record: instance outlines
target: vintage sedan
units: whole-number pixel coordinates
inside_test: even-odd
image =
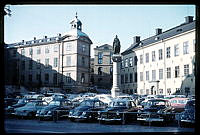
[[[21,107],[27,105],[25,104],[29,102],[29,100],[24,98],[23,99],[19,99],[17,103],[13,105],[7,107],[5,111],[7,115],[13,115],[15,111],[16,108]]]
[[[195,101],[194,99],[189,101],[188,101],[183,112],[181,113],[180,118],[180,126],[194,126],[195,122]]]
[[[48,105],[48,103],[44,101],[40,100],[34,100],[29,102],[25,105],[26,106],[20,107],[15,109],[15,115],[19,117],[21,116],[22,117],[27,117],[31,118],[35,117],[35,115],[37,111],[37,110],[41,109],[46,106]]]
[[[136,106],[135,102],[131,100],[123,99],[114,99],[105,110],[101,111],[98,112],[98,119],[100,123],[116,123],[125,124],[125,123],[133,121],[137,119],[137,114],[138,108]]]
[[[98,112],[99,111],[105,109],[106,106],[107,105],[98,99],[87,99],[89,100],[85,100],[81,102],[79,106],[74,108],[75,109],[70,110],[68,118],[72,121],[76,120],[83,121],[95,121],[97,120]]]
[[[184,98],[177,97],[173,98],[168,101],[170,101],[172,108],[173,106],[173,110],[176,114],[177,113],[183,112],[186,104],[189,99],[190,98]]]
[[[166,124],[173,121],[175,117],[173,113],[172,112],[172,108],[170,102],[168,100],[160,99],[152,99],[148,100],[146,104],[143,109],[142,109],[138,111],[137,120],[140,121],[141,124],[154,122],[160,122],[164,124],[164,123]]]
[[[46,119],[51,119],[56,118],[56,119],[64,117],[68,117],[69,111],[69,110],[73,108],[72,104],[69,100],[61,99],[59,100],[54,100],[50,102],[48,106],[45,107],[40,110],[37,111],[36,116],[38,118],[41,120]]]

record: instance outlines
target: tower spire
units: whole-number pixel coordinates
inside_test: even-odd
[[[76,16],[74,17],[78,18],[77,13],[76,11]]]

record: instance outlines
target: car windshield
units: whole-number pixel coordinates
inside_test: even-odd
[[[181,104],[186,104],[186,100],[178,100],[178,103]]]
[[[111,103],[111,106],[118,107],[126,107],[126,102],[124,101],[116,101],[115,103],[114,101],[112,105]]]
[[[27,106],[35,106],[37,104],[34,102],[30,102],[25,105]]]
[[[26,102],[22,99],[19,99],[17,103],[20,104]]]
[[[148,101],[147,104],[149,106],[162,106],[166,105],[166,102],[164,101]]]
[[[56,106],[59,106],[60,105],[60,101],[53,101],[48,104],[54,106],[52,105]]]
[[[91,106],[91,107],[95,104],[91,101],[84,101],[82,102],[81,102],[80,106]]]

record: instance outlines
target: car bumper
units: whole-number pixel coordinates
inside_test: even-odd
[[[181,120],[181,122],[188,123],[195,123],[195,121],[193,120]]]
[[[83,116],[70,116],[69,114],[68,118],[81,119],[89,119],[87,117]]]
[[[138,121],[142,121],[151,122],[163,122],[165,120],[161,118],[137,118]]]
[[[120,118],[112,118],[114,119],[106,118],[99,118],[96,120],[105,121],[122,121],[122,119]]]

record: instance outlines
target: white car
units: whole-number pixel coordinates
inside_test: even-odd
[[[99,94],[94,97],[105,103],[108,105],[113,99],[111,95],[109,94]]]

